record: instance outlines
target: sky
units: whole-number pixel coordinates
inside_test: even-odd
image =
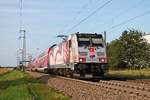
[[[62,34],[67,35],[78,32],[95,33],[101,33],[106,30],[131,18],[139,15],[145,12],[150,11],[150,0],[113,0],[108,4],[87,19],[76,27],[71,30],[70,29],[93,12],[99,7],[106,3],[106,2],[110,0],[23,0],[22,13],[22,17],[20,17],[19,2],[21,0],[0,0],[0,66],[16,66],[17,62],[17,56],[20,52],[22,42],[19,40],[19,36],[22,36],[22,33],[19,33],[20,27],[20,20],[22,20],[22,26],[21,24],[22,29],[26,30],[26,36],[27,56],[29,55],[36,56],[45,50],[50,46],[55,43],[60,41],[60,38],[56,38],[58,34]],[[125,29],[132,28],[137,29],[141,31],[149,33],[150,31],[150,14],[145,15],[122,25],[111,30],[107,31],[107,42],[111,41],[118,38]]]

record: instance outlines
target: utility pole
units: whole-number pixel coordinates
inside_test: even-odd
[[[20,54],[19,50],[17,50],[17,67],[19,67],[20,62],[20,58],[19,54]]]
[[[107,38],[106,31],[104,31],[104,39],[105,45],[107,45],[106,40]]]
[[[23,33],[23,36],[20,36],[20,40],[22,37],[23,41],[22,54],[22,62],[21,60],[22,66],[22,70],[25,71],[26,63],[26,31],[24,30],[20,30],[20,34],[21,33]],[[22,35],[22,34],[21,34],[21,35]]]

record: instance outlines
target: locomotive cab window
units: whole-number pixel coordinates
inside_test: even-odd
[[[102,38],[93,38],[89,37],[91,38],[79,38],[78,41],[78,46],[99,46],[103,47],[103,42]]]
[[[99,46],[103,47],[103,42],[102,38],[92,38],[92,46]]]
[[[89,46],[90,44],[90,39],[88,38],[79,38],[78,41],[78,46]]]

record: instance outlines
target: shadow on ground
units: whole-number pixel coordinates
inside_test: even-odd
[[[86,79],[80,79],[83,80],[97,82],[99,82],[101,80],[110,81],[114,80],[119,81],[126,81],[133,80],[131,81],[136,80],[150,80],[150,78],[148,77],[139,76],[131,77],[126,77],[118,76],[104,75],[106,76],[101,76],[100,78]]]

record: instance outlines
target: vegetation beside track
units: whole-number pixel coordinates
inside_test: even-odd
[[[140,78],[145,79],[143,78],[150,79],[150,69],[143,69],[141,70],[109,70],[108,75],[109,76],[120,78]]]
[[[0,74],[1,74],[5,73],[9,71],[7,68],[0,68]]]
[[[123,31],[121,36],[117,39],[114,40],[107,44],[107,53],[109,61],[109,63],[108,61],[110,67],[108,68],[115,69],[133,69],[135,70],[140,69],[138,70],[145,68],[150,68],[150,45],[147,41],[147,40],[143,38],[143,35],[146,33],[133,29],[130,29]]]
[[[32,78],[31,76],[26,73],[25,73],[18,71],[10,71],[7,73],[5,73],[0,76],[0,100],[69,100],[69,97],[64,96],[63,94],[59,92],[54,90],[55,89],[50,88],[44,84],[44,83],[37,79]]]

